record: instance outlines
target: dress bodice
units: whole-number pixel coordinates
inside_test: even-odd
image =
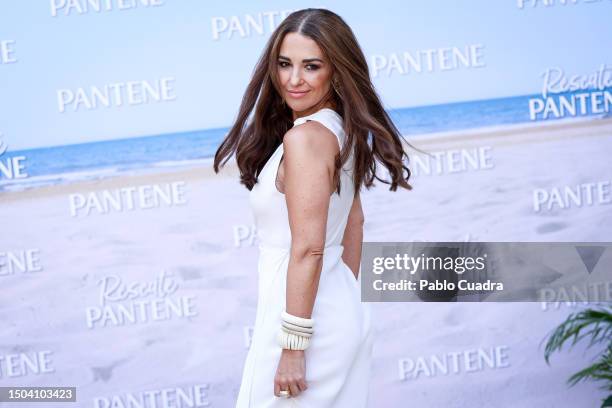
[[[249,194],[249,199],[254,218],[260,245],[289,248],[291,244],[291,238],[288,213],[284,194],[277,190],[276,183],[278,169],[283,152],[283,144],[281,143],[268,160],[259,175],[258,180]],[[335,191],[330,197],[326,233],[326,242],[325,246],[340,245],[342,240],[354,195],[353,174],[353,152],[345,164],[340,175],[341,190],[339,196]],[[346,137],[343,127],[342,117],[332,109],[324,108],[312,114],[296,119],[293,126],[299,126],[307,121],[314,120],[319,122],[329,129],[337,138],[341,150]]]

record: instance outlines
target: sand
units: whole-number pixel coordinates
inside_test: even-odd
[[[5,232],[0,239],[0,253],[35,249],[39,255],[42,271],[0,275],[3,295],[0,299],[0,382],[4,385],[77,385],[79,402],[70,406],[93,406],[93,399],[156,390],[205,386],[210,406],[231,407],[237,393],[246,351],[245,335],[255,318],[257,249],[251,230],[253,221],[248,204],[248,191],[238,183],[237,170],[231,165],[216,176],[209,165],[178,169],[153,174],[122,176],[94,182],[82,182],[0,194],[0,222]],[[365,217],[364,241],[612,241],[612,206],[603,203],[536,212],[533,207],[533,190],[611,180],[612,119],[602,119],[532,126],[521,125],[410,138],[412,145],[433,152],[486,147],[493,167],[438,175],[417,175],[413,180],[414,191],[389,192],[384,184],[361,193]],[[590,382],[568,389],[565,383],[570,374],[587,365],[596,350],[583,353],[583,346],[556,355],[550,368],[543,360],[542,338],[567,315],[579,309],[565,305],[545,311],[540,303],[389,303],[372,304],[376,332],[371,387],[371,407],[473,407],[596,406],[605,394]],[[193,315],[165,320],[87,327],[86,308],[100,306],[100,279],[114,275],[128,283],[152,281],[165,270],[179,288],[167,297],[191,303]],[[160,185],[175,182],[185,182],[185,204],[146,209],[69,214],[69,195],[116,190],[127,186]],[[448,359],[452,352],[470,356],[493,348],[503,355],[498,365],[478,367],[459,364],[457,372],[437,373],[422,371],[402,381],[399,364],[427,364],[433,359]],[[54,372],[6,374],[7,355],[31,355],[48,351]]]

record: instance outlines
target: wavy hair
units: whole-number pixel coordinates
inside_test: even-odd
[[[235,152],[241,181],[250,191],[258,181],[257,177],[270,157],[283,140],[283,136],[293,125],[291,109],[284,103],[278,77],[277,66],[281,43],[287,33],[298,33],[313,39],[324,52],[332,67],[332,75],[335,86],[330,86],[330,98],[337,111],[342,117],[347,139],[336,159],[334,178],[339,193],[339,170],[348,159],[352,148],[354,156],[353,180],[356,195],[364,184],[369,189],[375,179],[390,186],[391,191],[397,190],[398,185],[411,191],[412,187],[408,182],[412,172],[404,164],[404,157],[409,160],[401,141],[414,148],[402,136],[384,109],[371,81],[366,59],[351,29],[341,17],[329,10],[309,8],[293,12],[287,16],[271,35],[257,64],[246,90],[235,122],[216,152],[213,166],[216,174]],[[378,178],[376,160],[389,170],[390,181]]]

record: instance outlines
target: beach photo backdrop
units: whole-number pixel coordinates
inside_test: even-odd
[[[233,160],[218,175],[212,171],[211,158],[235,117],[251,73],[269,35],[292,10],[320,6],[338,13],[351,26],[368,60],[371,77],[384,105],[407,140],[430,155],[408,149],[414,190],[392,192],[381,182],[361,195],[365,216],[364,241],[472,241],[603,242],[612,241],[612,33],[610,0],[382,1],[360,4],[346,0],[321,2],[161,0],[40,0],[0,2],[0,301],[0,386],[77,386],[77,407],[233,407],[254,324],[257,290],[257,234],[248,204],[248,190],[240,184]],[[529,303],[372,303],[375,337],[369,407],[596,407],[605,394],[594,382],[567,387],[566,378],[586,365],[599,351],[579,344],[544,363],[542,341],[566,316],[587,306],[587,302],[562,297]],[[590,293],[590,298],[606,300],[605,293]],[[592,273],[611,273],[595,268]]]

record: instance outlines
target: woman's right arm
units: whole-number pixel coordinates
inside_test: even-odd
[[[358,278],[360,263],[362,249],[364,216],[362,209],[359,193],[353,201],[349,214],[347,223],[342,242],[344,249],[342,257],[343,260],[352,271],[356,279]]]

